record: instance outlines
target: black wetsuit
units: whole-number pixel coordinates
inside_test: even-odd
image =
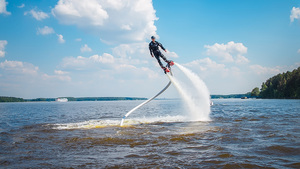
[[[163,64],[161,62],[160,57],[166,62],[168,63],[169,62],[164,55],[160,52],[159,47],[160,46],[164,51],[165,49],[162,44],[156,41],[155,42],[151,41],[149,44],[150,55],[152,56],[152,52],[153,53],[159,64],[162,68],[164,68]]]

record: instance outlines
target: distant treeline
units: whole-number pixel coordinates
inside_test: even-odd
[[[62,98],[67,98],[69,102],[70,101],[113,101],[130,100],[146,100],[147,98],[129,97],[81,97],[77,98],[73,97],[59,97]],[[57,99],[55,98],[45,98],[27,99],[12,97],[10,97],[0,96],[0,102],[49,102],[54,101]]]
[[[0,102],[24,102],[24,99],[23,98],[9,97],[4,96],[0,96]]]
[[[257,87],[252,90],[252,95],[263,98],[276,99],[300,99],[300,67],[297,67],[299,68],[293,70],[292,72],[288,71],[285,73],[279,74],[270,78],[265,82],[262,83],[260,91]]]
[[[211,98],[214,99],[225,99],[236,98],[240,98],[238,99],[243,98],[250,98],[251,96],[250,91],[249,93],[243,94],[237,94],[223,95],[211,95]]]
[[[72,97],[59,97],[62,98],[67,98],[69,102],[70,101],[113,101],[132,100],[145,100],[148,98],[129,97],[82,97],[78,98]],[[12,97],[10,97],[0,96],[0,102],[51,102],[56,101],[56,98],[43,98],[27,99]],[[250,98],[251,96],[250,92],[245,94],[240,94],[222,95],[211,95],[211,98],[214,99],[222,99],[237,98],[241,98],[245,97]],[[165,100],[165,98],[163,99],[157,99],[160,100]]]
[[[82,97],[78,98],[72,97],[64,97],[62,98],[67,98],[69,102],[70,101],[114,101],[129,100],[146,100],[147,98],[130,97]]]

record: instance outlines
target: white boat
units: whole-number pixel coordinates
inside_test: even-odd
[[[58,98],[57,97],[56,102],[68,102],[68,99],[66,98]]]

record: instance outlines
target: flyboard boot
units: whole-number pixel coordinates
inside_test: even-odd
[[[174,64],[175,63],[171,60],[170,60],[167,62],[169,66],[173,66]]]
[[[162,67],[162,69],[163,69],[165,74],[171,71],[166,67]]]
[[[169,72],[170,72],[171,68],[172,65],[173,67],[174,63],[174,62],[170,60],[171,61],[166,61],[167,63],[166,67],[162,67],[163,71],[164,69],[165,74]]]
[[[165,74],[171,71],[166,67],[163,68]]]

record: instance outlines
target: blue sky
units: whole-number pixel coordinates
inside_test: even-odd
[[[159,90],[167,83],[167,79],[154,59],[150,57],[147,46],[151,35],[156,35],[158,39],[168,50],[167,57],[185,66],[190,69],[203,79],[212,94],[222,94],[245,93],[256,87],[260,87],[261,83],[273,75],[296,68],[300,66],[300,0],[242,0],[230,0],[226,1],[214,0],[171,1],[167,0],[91,0],[87,1],[73,0],[53,0],[25,1],[0,0],[0,95],[29,98],[71,96],[79,97],[90,96],[127,96],[150,97]],[[162,97],[178,97],[176,90],[172,88]]]

